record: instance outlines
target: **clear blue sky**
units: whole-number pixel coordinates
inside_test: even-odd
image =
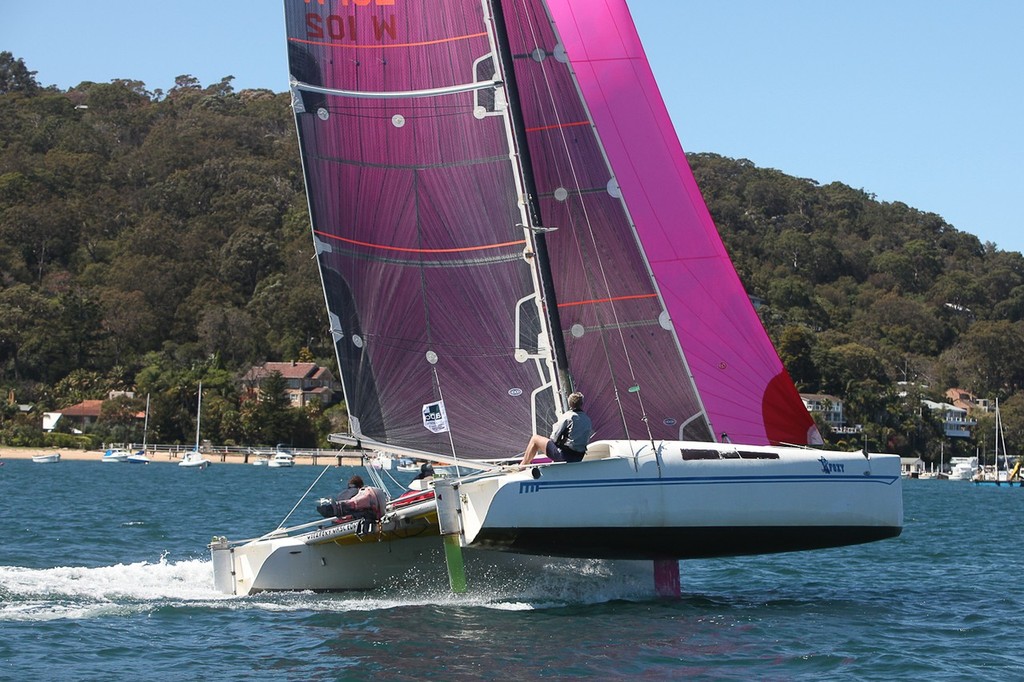
[[[1024,188],[1024,0],[628,0],[684,149],[749,159],[757,165],[824,182],[839,181],[871,193],[882,201],[898,201],[942,216],[953,225],[1007,250],[1024,251],[1020,202]],[[41,83],[66,89],[85,81],[105,82],[117,78],[141,79],[150,90],[171,88],[177,75],[190,73],[207,86],[233,74],[236,89],[263,87],[284,92],[287,82],[282,6],[279,0],[220,2],[209,0],[50,0],[44,3],[0,0],[0,47],[23,59]]]

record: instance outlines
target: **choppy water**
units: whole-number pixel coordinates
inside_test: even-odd
[[[321,470],[308,467],[279,470],[236,465],[186,471],[169,464],[134,465],[68,461],[53,466],[7,460],[0,470],[0,680],[346,680],[638,678],[771,679],[1021,679],[1024,662],[1018,643],[1024,624],[1017,580],[1024,556],[1017,529],[1024,512],[1024,489],[981,489],[964,482],[905,481],[905,529],[900,539],[815,553],[683,562],[683,599],[666,601],[640,596],[634,585],[609,583],[585,575],[538,586],[531,594],[503,595],[500,586],[474,585],[469,594],[281,594],[236,598],[216,593],[205,545],[213,534],[248,537],[275,527]],[[333,469],[314,490],[312,498],[333,492],[352,470]],[[307,520],[313,503],[307,500],[295,519]]]

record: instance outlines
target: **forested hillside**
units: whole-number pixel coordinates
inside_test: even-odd
[[[248,414],[238,405],[236,380],[252,363],[278,359],[311,359],[332,366],[323,301],[314,261],[289,95],[264,91],[233,92],[229,78],[207,88],[184,75],[168,93],[148,92],[142,82],[84,83],[66,92],[40,88],[7,52],[6,69],[0,64],[0,267],[0,385],[20,403],[35,404],[35,432],[42,412],[128,388],[154,397],[152,440],[188,442],[194,429],[196,384],[205,382],[203,434],[216,442],[276,442],[255,414]],[[8,405],[6,441],[13,439],[13,407]],[[125,415],[110,415],[109,422],[131,423]],[[33,430],[25,425],[15,435],[25,439]]]
[[[39,413],[124,388],[160,397],[156,439],[189,441],[198,379],[211,388],[209,438],[222,442],[273,441],[254,409],[238,403],[237,378],[252,364],[268,360],[307,359],[334,366],[310,235],[289,95],[262,90],[233,91],[230,77],[207,87],[184,75],[169,92],[148,91],[142,82],[85,83],[66,91],[42,87],[24,64],[8,53],[0,53],[0,290],[0,385],[15,403],[35,405],[32,415],[19,415],[13,404],[4,408],[0,440],[10,443],[37,437]],[[748,292],[763,302],[759,312],[800,390],[835,394],[846,401],[849,421],[866,424],[873,445],[938,457],[940,425],[919,409],[919,392],[937,399],[948,386],[962,386],[984,397],[1001,397],[1008,441],[1023,442],[1024,412],[1016,393],[1024,378],[1024,257],[1000,250],[946,224],[942,218],[835,183],[825,186],[732,159],[706,154],[690,156],[697,179]],[[322,414],[307,414],[298,440],[314,440],[328,428]]]

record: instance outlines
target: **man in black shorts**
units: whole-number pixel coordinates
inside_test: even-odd
[[[552,434],[548,438],[538,435],[532,436],[520,464],[528,466],[539,452],[544,451],[547,456],[554,461],[563,462],[578,462],[582,460],[593,432],[592,421],[582,410],[583,395],[577,391],[568,396],[568,411],[553,425]]]

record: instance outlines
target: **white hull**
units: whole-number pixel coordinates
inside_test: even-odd
[[[631,442],[639,448],[636,458],[629,456],[631,441],[605,441],[591,445],[584,463],[550,465],[460,484],[464,535],[468,545],[527,553],[596,558],[694,558],[769,553],[855,544],[900,535],[903,520],[899,457],[890,455],[832,452],[807,449],[671,442],[659,443],[659,457],[653,456],[650,443]]]
[[[539,466],[458,483],[468,578],[497,571],[546,570],[561,560],[601,559],[635,567],[637,560],[656,560],[756,554],[846,545],[897,536],[903,527],[899,457],[780,448],[738,447],[749,459],[733,456],[738,449],[728,445],[664,443],[657,460],[642,443],[637,458],[620,456],[631,444],[618,441],[592,444],[587,462]],[[406,577],[444,571],[443,551],[436,524],[436,507],[432,499],[415,509],[385,516],[382,533],[353,534],[358,522],[334,525],[300,535],[257,540],[235,546],[225,540],[211,545],[216,586],[226,593],[243,594],[264,590],[351,590],[396,585]]]
[[[33,463],[58,463],[60,460],[60,453],[54,453],[54,454],[34,456],[32,458]]]
[[[242,596],[263,591],[353,591],[377,589],[446,589],[448,581],[442,540],[437,534],[378,542],[371,537],[351,546],[328,543],[308,545],[300,537],[260,541],[234,548],[211,547],[216,587],[223,592]],[[463,554],[470,583],[500,584],[505,588],[518,579],[528,581],[539,571],[559,567],[567,571],[573,570],[572,561],[467,548]],[[599,570],[627,570],[651,580],[651,562],[610,562]]]
[[[178,467],[195,468],[205,468],[211,464],[211,462],[203,457],[199,452],[191,451],[184,455],[183,459],[179,461]]]
[[[978,461],[976,456],[969,458],[953,458],[950,462],[952,466],[949,476],[949,480],[971,480],[978,471]]]
[[[112,450],[107,450],[104,454],[101,461],[105,462],[122,463],[128,462],[128,460],[130,453],[125,450],[114,449]]]

